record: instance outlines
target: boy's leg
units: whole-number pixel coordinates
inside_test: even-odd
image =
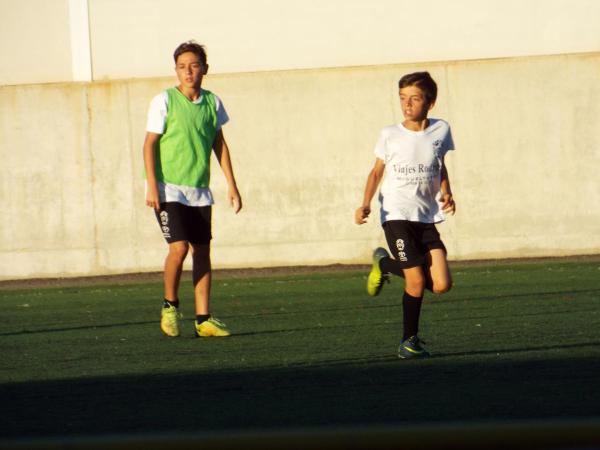
[[[189,238],[187,235],[185,227],[186,217],[186,207],[180,203],[174,202],[164,202],[160,204],[160,210],[154,212],[164,238],[168,245],[168,254],[165,260],[164,269],[164,296],[166,301],[176,302],[178,299],[178,290],[184,261],[188,253],[189,247]]]
[[[178,309],[179,305],[178,290],[184,261],[188,251],[189,245],[187,241],[177,241],[169,244],[169,252],[165,260],[164,281],[164,304],[161,313],[161,329],[166,336],[174,337],[179,336],[179,323],[180,315]]]
[[[192,244],[193,270],[193,280],[196,315],[209,315],[209,307],[211,284],[211,271],[210,248],[210,244],[206,245],[202,245]]]
[[[419,230],[413,222],[402,220],[384,222],[383,226],[385,237],[392,256],[388,256],[380,259],[380,267],[383,273],[391,273],[401,277],[405,276],[405,269],[420,266],[424,261],[424,256],[420,244]]]
[[[189,247],[189,243],[186,241],[177,241],[169,244],[169,251],[165,260],[164,271],[164,296],[165,300],[172,302],[178,301],[178,293],[181,275],[183,268],[183,264],[187,255]]]
[[[404,269],[405,281],[405,287],[403,297],[403,319],[404,328],[403,341],[418,334],[420,314],[423,298],[426,279],[421,265],[420,266]]]
[[[367,283],[366,287],[367,293],[371,296],[375,296],[379,295],[385,281],[389,281],[387,274],[383,268],[382,261],[385,259],[390,259],[389,254],[384,248],[380,247],[374,250],[372,258],[372,265],[371,270],[367,278]]]
[[[174,337],[179,335],[179,298],[178,293],[183,264],[189,249],[189,243],[183,230],[183,205],[175,202],[164,202],[160,204],[160,210],[154,212],[164,238],[168,244],[168,253],[164,265],[164,303],[161,312],[161,330],[168,336]]]
[[[429,356],[429,353],[422,347],[421,342],[418,336],[419,328],[420,314],[422,306],[424,290],[426,285],[426,279],[424,270],[422,266],[413,267],[404,270],[405,280],[405,289],[402,302],[403,308],[403,323],[404,327],[403,336],[398,352],[398,356],[402,359],[421,358]]]
[[[192,244],[193,260],[193,277],[196,317],[195,330],[196,328],[196,336],[203,337],[208,337],[213,336],[222,337],[229,336],[230,332],[225,324],[210,315],[210,298],[212,275],[210,253],[210,244]]]
[[[389,281],[388,274],[392,273],[398,276],[404,277],[403,269],[406,265],[391,257],[385,248],[379,247],[374,250],[372,260],[372,267],[367,279],[367,293],[372,296],[376,296],[380,293],[385,281]],[[397,239],[405,231],[400,224],[398,220],[394,222],[384,222],[383,227],[388,246],[394,255],[395,253]]]
[[[447,251],[434,224],[423,224],[421,231],[421,241],[425,259],[423,265],[427,280],[426,285],[426,289],[436,294],[440,294],[449,291],[452,286],[452,281],[447,260]]]
[[[448,264],[445,250],[440,248],[430,249],[428,254],[426,266],[427,270],[428,286],[433,293],[440,294],[447,292],[452,288],[452,280],[450,270]]]
[[[404,278],[404,270],[401,263],[389,256],[380,259],[380,267],[383,273],[390,273]]]
[[[404,269],[405,287],[405,292],[414,297],[423,297],[426,283],[426,280],[423,268],[419,266]]]
[[[384,231],[388,245],[394,258],[386,257],[380,258],[380,266],[382,271],[405,277],[405,286],[402,300],[403,310],[403,338],[398,351],[399,357],[403,359],[427,357],[429,353],[421,346],[421,342],[418,336],[420,316],[424,292],[427,283],[426,272],[423,266],[426,260],[425,255],[426,251],[421,244],[421,224],[407,221],[390,221],[383,224]]]

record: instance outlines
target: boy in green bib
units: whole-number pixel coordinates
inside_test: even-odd
[[[174,53],[175,69],[179,84],[162,92],[153,99],[150,105],[143,150],[146,179],[146,205],[153,208],[160,227],[169,248],[164,267],[164,300],[161,312],[161,330],[169,337],[179,336],[179,302],[178,291],[184,261],[191,248],[193,263],[193,279],[196,317],[195,334],[200,337],[217,336],[229,336],[230,332],[225,324],[210,315],[209,308],[211,277],[210,243],[211,239],[211,206],[214,202],[209,186],[210,176],[210,157],[213,150],[228,183],[228,199],[236,214],[242,209],[242,201],[237,188],[230,157],[230,153],[221,128],[229,119],[226,111],[218,96],[200,87],[208,68],[204,47],[190,40],[178,46]]]

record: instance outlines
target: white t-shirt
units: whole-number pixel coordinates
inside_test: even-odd
[[[401,124],[385,127],[381,132],[374,150],[375,156],[385,162],[385,175],[380,191],[381,211],[381,223],[391,220],[405,220],[424,223],[437,223],[446,219],[439,204],[441,173],[443,159],[447,151],[455,149],[449,124],[442,119],[429,119],[429,125],[425,130],[416,132],[407,129]]]
[[[208,206],[213,204],[214,200],[210,188],[197,188],[193,187],[176,185],[171,183],[164,183],[159,181],[158,186],[160,202],[178,202],[188,206]],[[148,112],[146,131],[158,134],[163,134],[166,122],[168,107],[168,95],[165,90],[152,99]],[[217,118],[217,131],[229,121],[229,117],[220,99],[215,95],[216,110]],[[201,95],[193,103],[200,103],[202,100],[202,90]]]

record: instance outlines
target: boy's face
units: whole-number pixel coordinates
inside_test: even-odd
[[[198,56],[191,52],[185,52],[178,56],[175,69],[177,77],[182,87],[193,89],[197,89],[200,87],[203,76],[207,73],[207,67],[202,64]]]
[[[426,99],[424,92],[417,86],[412,85],[401,88],[399,92],[402,112],[406,120],[415,121],[421,121],[426,119],[429,111],[434,106],[433,102],[429,103]]]

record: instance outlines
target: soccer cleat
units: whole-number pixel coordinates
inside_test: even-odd
[[[207,320],[199,324],[196,321],[195,325],[196,335],[198,337],[223,337],[230,336],[230,332],[225,324],[215,318],[212,317]]]
[[[389,281],[387,274],[382,273],[380,266],[381,259],[385,257],[389,257],[389,254],[386,249],[380,247],[374,250],[372,260],[373,258],[372,268],[368,276],[367,283],[367,293],[371,296],[377,296],[380,292],[385,281]]]
[[[161,329],[164,334],[171,337],[176,337],[180,335],[179,328],[179,320],[181,317],[177,307],[173,306],[163,307],[161,311]]]
[[[404,359],[408,359],[425,358],[430,356],[430,353],[421,345],[425,343],[416,335],[407,339],[401,343],[399,347],[398,354],[399,358]]]

